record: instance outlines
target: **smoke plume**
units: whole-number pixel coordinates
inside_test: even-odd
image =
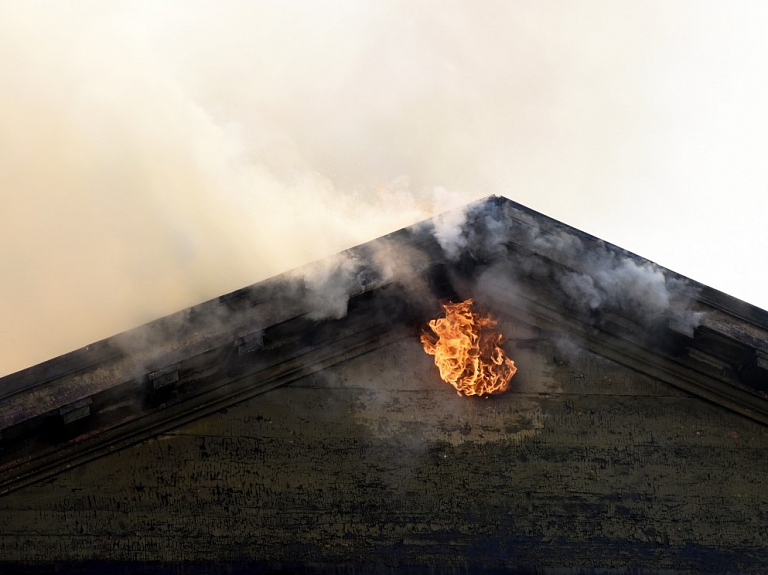
[[[526,212],[507,206],[473,205],[450,216],[452,221],[459,222],[451,232],[451,242],[440,241],[446,257],[455,261],[465,255],[491,264],[477,281],[479,291],[518,305],[525,305],[516,294],[520,280],[525,277],[533,278],[539,286],[555,286],[556,297],[566,306],[579,312],[581,317],[590,318],[603,311],[617,312],[645,326],[651,326],[665,319],[673,319],[679,328],[694,330],[701,321],[701,313],[693,310],[697,290],[689,281],[650,262],[577,232],[564,231],[559,224],[548,223],[545,230]],[[434,234],[439,239],[445,236],[438,219]]]
[[[614,232],[615,221],[635,221],[636,202],[617,203],[617,190],[637,189],[650,213],[669,214],[676,221],[706,221],[669,210],[666,151],[691,149],[670,140],[668,126],[678,109],[655,96],[670,94],[665,79],[682,77],[667,64],[670,41],[677,54],[700,53],[684,30],[711,26],[658,4],[651,8],[610,2],[576,3],[384,1],[280,2],[62,1],[0,2],[0,374],[8,373],[145,322],[337,252],[448,209],[444,189],[459,203],[500,193],[634,250],[635,238]],[[438,237],[450,254],[463,248],[456,221],[443,221]],[[603,298],[608,285],[593,277],[593,284],[573,277],[572,288]],[[736,149],[725,128],[716,126],[713,149]],[[330,317],[342,313],[344,306],[333,297],[316,302]],[[355,282],[354,262],[341,263],[339,278],[347,288]],[[702,67],[705,85],[722,76],[729,86],[743,85]],[[723,57],[731,71],[740,58]],[[697,190],[690,170],[683,182]],[[648,190],[659,190],[655,208]],[[685,91],[685,110],[695,100]],[[662,249],[673,242],[659,234]],[[759,166],[765,155],[751,150]],[[744,83],[750,94],[764,93]],[[700,128],[702,113],[690,125]],[[694,201],[679,203],[686,212]]]

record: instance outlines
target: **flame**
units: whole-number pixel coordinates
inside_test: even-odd
[[[434,335],[425,332],[420,336],[425,352],[434,356],[441,378],[455,387],[459,395],[478,395],[502,393],[508,389],[510,380],[517,370],[513,361],[507,358],[500,346],[503,336],[494,329],[498,321],[489,316],[482,316],[472,310],[473,299],[469,299],[460,303],[441,303],[447,316],[429,321],[428,325]]]

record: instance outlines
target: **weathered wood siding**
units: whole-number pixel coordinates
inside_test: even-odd
[[[368,572],[406,566],[431,572],[474,572],[507,568],[586,572],[595,567],[630,573],[630,569],[765,573],[768,565],[768,434],[765,427],[568,344],[566,352],[521,326],[505,325],[506,347],[520,368],[510,393],[488,399],[459,397],[438,379],[435,368],[410,331],[397,342],[165,434],[0,498],[0,559],[11,562],[106,561],[180,562],[250,564],[263,569],[321,569]]]

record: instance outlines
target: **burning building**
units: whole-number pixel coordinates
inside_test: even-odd
[[[496,196],[360,246],[327,261],[243,289],[0,379],[0,572],[236,573],[240,572],[619,573],[764,572],[768,563],[768,496],[763,486],[768,466],[768,313]]]

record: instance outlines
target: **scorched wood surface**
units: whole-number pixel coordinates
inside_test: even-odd
[[[460,397],[443,381],[411,330],[390,344],[144,442],[0,497],[0,556],[6,565],[117,565],[111,562],[144,562],[163,572],[183,572],[181,564],[206,566],[206,573],[242,564],[265,571],[389,572],[394,567],[416,572],[459,573],[512,569],[559,573],[660,571],[765,573],[768,560],[768,490],[763,487],[768,467],[768,435],[764,426],[574,346],[558,346],[534,328],[507,318],[501,326],[508,339],[504,347],[520,368],[508,393],[488,399]]]

